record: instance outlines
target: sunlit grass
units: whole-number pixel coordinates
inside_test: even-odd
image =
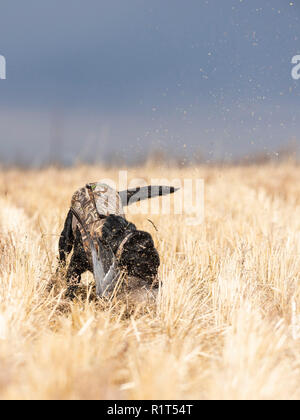
[[[57,244],[72,194],[77,188],[89,182],[104,178],[118,179],[117,171],[94,167],[81,167],[70,169],[50,169],[26,171],[16,169],[0,170],[0,398],[50,399],[109,398],[152,399],[207,398],[300,398],[300,286],[300,168],[292,164],[281,164],[249,167],[162,169],[150,166],[130,169],[128,178],[142,178],[149,182],[153,178],[203,178],[205,182],[205,222],[199,226],[187,226],[183,215],[127,215],[138,227],[151,233],[161,256],[160,279],[163,284],[155,301],[142,302],[117,296],[107,303],[94,299],[91,274],[85,275],[79,296],[72,302],[64,300],[64,278],[57,273]],[[48,284],[53,280],[57,286],[49,292]]]

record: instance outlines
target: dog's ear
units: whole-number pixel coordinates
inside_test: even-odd
[[[75,239],[72,227],[73,214],[70,210],[65,221],[64,228],[60,236],[59,243],[59,258],[61,263],[65,264],[67,255],[69,255],[72,250],[74,243]]]
[[[145,187],[139,187],[122,191],[119,194],[123,206],[126,206],[147,199],[153,198],[158,196],[162,196],[174,193],[180,189],[170,186],[147,186]]]

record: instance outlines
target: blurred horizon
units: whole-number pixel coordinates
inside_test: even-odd
[[[7,65],[7,80],[0,80],[0,163],[19,163],[36,166],[55,161],[67,166],[78,161],[108,163],[118,160],[128,164],[143,160],[153,152],[167,157],[191,160],[195,158],[207,163],[219,161],[230,162],[262,154],[272,157],[291,146],[298,149],[300,138],[299,100],[300,82],[291,78],[291,58],[300,53],[300,7],[296,2],[277,0],[229,0],[222,2],[215,0],[192,0],[185,2],[178,0],[130,0],[126,2],[119,0],[51,0],[29,0],[21,6],[16,0],[4,0],[1,5],[0,26],[0,54],[5,56]]]

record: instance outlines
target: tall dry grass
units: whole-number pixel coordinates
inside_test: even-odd
[[[129,302],[123,298],[115,298],[111,302],[89,299],[92,276],[86,274],[81,296],[72,302],[65,301],[63,295],[65,285],[62,278],[55,278],[58,239],[73,191],[88,181],[118,177],[115,171],[92,167],[24,171],[16,169],[0,170],[0,399],[95,399],[178,399],[183,398],[204,399],[300,398],[300,168],[292,164],[256,167],[161,169],[149,166],[130,170],[130,177],[205,178],[205,223],[196,227],[185,225],[183,216],[150,216],[158,231],[142,215],[128,216],[140,228],[148,231],[153,235],[161,256],[160,278],[164,281],[156,302],[147,304]],[[57,280],[57,287],[49,293],[47,286],[52,279]]]

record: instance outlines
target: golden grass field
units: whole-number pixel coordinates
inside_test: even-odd
[[[73,192],[87,182],[105,178],[117,179],[117,171],[85,166],[69,169],[50,168],[41,170],[0,169],[0,399],[295,399],[300,397],[300,167],[290,162],[277,165],[238,167],[158,168],[152,166],[130,169],[129,178],[199,178],[205,179],[205,222],[199,226],[186,226],[183,215],[150,216],[158,231],[142,215],[128,216],[138,227],[152,234],[161,256],[160,278],[163,283],[155,303],[134,303],[123,296],[107,302],[89,298],[93,277],[89,274],[85,275],[81,294],[72,303],[63,298],[65,284],[62,278],[56,278],[58,240]],[[47,286],[53,279],[57,281],[56,287],[49,292]]]

